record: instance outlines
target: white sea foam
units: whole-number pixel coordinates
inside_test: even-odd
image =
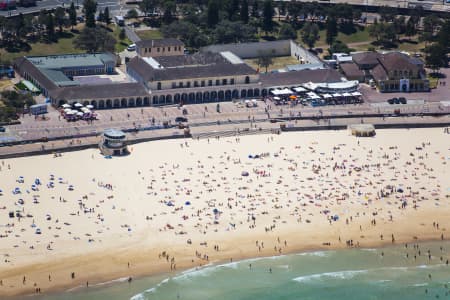
[[[393,280],[388,280],[384,279],[382,280],[378,280],[375,282],[379,283],[383,283],[390,282]]]
[[[217,269],[217,266],[212,266],[208,265],[207,267],[198,268],[189,270],[181,273],[181,274],[174,277],[172,279],[176,281],[178,280],[182,280],[187,279],[192,277],[201,276],[206,276],[213,272]]]
[[[98,283],[92,286],[99,286],[108,285],[114,283],[120,282],[124,282],[128,280],[128,277],[124,277],[120,278],[109,281]]]
[[[415,287],[428,286],[428,283],[418,283],[416,284],[412,285]]]
[[[336,251],[315,251],[311,252],[307,252],[299,253],[296,255],[303,256],[312,256],[323,257],[327,257],[334,253]]]
[[[359,250],[363,251],[372,252],[376,252],[377,250],[378,249],[368,248],[362,248]]]
[[[130,300],[146,300],[145,294],[152,293],[154,293],[155,292],[157,288],[166,283],[169,282],[170,278],[167,278],[163,280],[154,287],[148,289],[141,293],[137,294],[130,298]]]
[[[331,278],[344,279],[350,279],[359,274],[367,273],[367,270],[347,270],[349,271],[345,271],[329,272],[316,274],[301,276],[293,279],[294,281],[301,282],[308,282],[314,280],[321,279],[325,277]]]
[[[278,268],[285,269],[289,269],[289,265],[281,265],[277,266]]]

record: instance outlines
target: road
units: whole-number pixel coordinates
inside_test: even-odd
[[[33,13],[37,13],[42,10],[50,10],[54,9],[59,6],[65,7],[69,7],[72,1],[72,0],[41,0],[36,2],[36,6],[28,7],[17,7],[17,9],[8,11],[0,11],[0,16],[12,16],[20,14],[18,13],[26,14]],[[128,9],[128,6],[123,5],[120,0],[97,0],[97,11],[104,10],[105,7],[109,7],[110,12],[111,16],[120,15],[124,15]],[[83,0],[73,0],[74,4],[77,6],[82,6]]]
[[[139,36],[137,35],[133,29],[128,26],[125,26],[125,31],[126,35],[131,42],[132,40],[132,43],[136,43],[136,42],[141,40]]]

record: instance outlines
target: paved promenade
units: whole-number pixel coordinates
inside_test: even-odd
[[[233,103],[221,103],[221,113],[215,112],[216,104],[184,106],[188,111],[188,115],[191,135],[195,138],[200,137],[211,137],[235,134],[243,134],[263,132],[270,130],[278,130],[282,121],[289,126],[302,127],[310,130],[321,129],[345,128],[348,124],[367,123],[383,126],[397,126],[406,127],[408,123],[413,127],[435,124],[442,126],[450,126],[450,106],[446,106],[439,103],[381,106],[375,106],[366,104],[316,108],[297,106],[293,107],[275,106],[268,101],[266,106],[262,101],[257,108],[245,108]],[[70,123],[56,118],[57,122],[43,121],[36,121],[30,117],[25,117],[23,124],[11,126],[15,132],[29,138],[44,137],[51,139],[46,142],[39,142],[0,147],[0,158],[12,155],[21,155],[45,153],[56,151],[65,151],[71,148],[75,150],[85,147],[94,147],[100,142],[102,129],[114,127],[126,130],[138,128],[137,132],[129,132],[128,137],[129,143],[154,139],[167,138],[179,138],[184,136],[184,130],[177,127],[165,128],[157,128],[162,122],[171,120],[182,114],[177,107],[133,109],[101,111],[102,116],[106,117],[106,121],[91,124],[79,123]],[[421,116],[420,113],[440,112],[441,116]],[[393,113],[395,109],[400,109],[403,115],[397,116]],[[50,140],[57,137],[61,138],[61,134],[72,138]],[[91,135],[83,138],[83,134]]]

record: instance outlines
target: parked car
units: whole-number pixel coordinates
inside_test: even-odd
[[[6,130],[6,128],[2,126],[0,126],[0,132],[5,132]]]
[[[136,49],[136,44],[132,44],[128,46],[127,49],[129,51],[135,51]]]
[[[188,119],[185,117],[176,117],[175,120],[175,122],[179,123],[184,122],[188,122]]]
[[[392,105],[393,103],[394,105],[394,98],[391,98],[387,100],[388,103]]]
[[[407,104],[407,99],[404,97],[399,97],[399,102],[402,104]]]
[[[394,97],[393,99],[395,104],[400,104],[400,102],[399,98]]]

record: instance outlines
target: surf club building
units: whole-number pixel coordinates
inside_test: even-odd
[[[180,41],[171,39],[140,41],[138,55],[126,63],[125,72],[118,70],[115,55],[108,53],[58,55],[20,58],[15,61],[14,65],[19,74],[40,88],[42,92],[54,106],[58,107],[66,103],[73,104],[78,102],[84,105],[91,105],[96,109],[101,109],[213,102],[265,97],[271,94],[272,90],[280,88],[292,88],[308,82],[323,85],[343,83],[347,81],[340,73],[321,64],[317,58],[311,57],[305,52],[291,41],[276,41],[272,44],[260,43],[223,45],[224,52],[218,47],[204,49],[192,55],[181,53],[181,48],[184,52],[184,46]],[[261,73],[250,66],[234,52],[247,56],[255,55],[255,47],[274,52],[276,48],[280,55],[294,55],[302,68],[289,68],[269,73]],[[155,52],[160,47],[160,55],[149,54]],[[310,60],[314,68],[307,67]]]

